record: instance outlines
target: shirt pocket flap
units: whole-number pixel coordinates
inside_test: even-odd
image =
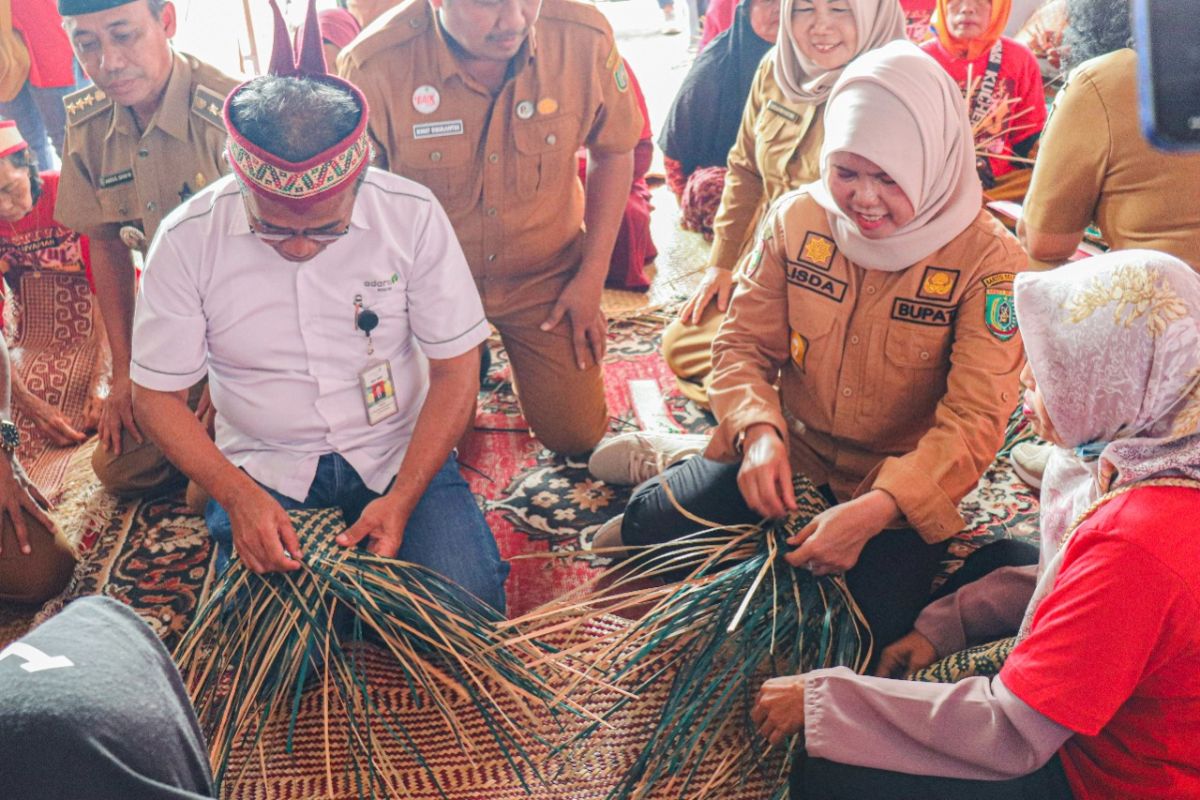
[[[897,366],[912,369],[930,369],[946,367],[951,338],[950,327],[924,327],[913,324],[892,324],[887,333],[885,344],[885,354],[888,361]]]
[[[575,138],[571,134],[575,119],[565,115],[513,123],[513,134],[516,147],[519,153],[526,156],[535,156],[575,147],[576,143]]]

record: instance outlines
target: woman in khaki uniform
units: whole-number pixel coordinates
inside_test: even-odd
[[[908,42],[893,42],[856,60],[843,74],[828,101],[821,181],[786,195],[769,210],[714,344],[713,409],[720,423],[705,455],[680,462],[636,489],[619,528],[621,542],[640,545],[671,540],[699,528],[676,510],[663,482],[680,505],[698,517],[729,525],[782,516],[795,507],[791,476],[801,472],[820,488],[832,505],[790,541],[789,563],[817,574],[843,573],[872,630],[877,651],[907,632],[927,598],[948,539],[964,525],[957,506],[994,458],[1016,397],[1022,353],[1012,306],[1012,281],[1026,262],[1015,238],[983,211],[970,127],[956,84],[935,62]]]
[[[728,167],[720,208],[714,221],[714,239],[707,270],[700,286],[664,334],[663,353],[686,395],[707,406],[707,385],[712,373],[711,344],[726,310],[732,289],[734,269],[750,243],[752,227],[764,208],[786,192],[819,177],[818,156],[824,136],[822,118],[828,93],[844,66],[859,54],[905,36],[905,20],[897,0],[782,0],[778,44],[759,65],[743,114],[737,141],[728,157]]]

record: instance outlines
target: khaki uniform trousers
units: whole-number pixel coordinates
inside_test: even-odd
[[[94,449],[92,460],[93,471],[106,490],[121,497],[136,497],[174,488],[185,483],[185,477],[166,457],[144,432],[142,444],[137,443],[128,430],[122,430],[121,455],[116,455],[100,444]],[[187,401],[190,409],[195,410],[208,379],[204,379],[189,390]]]
[[[678,385],[684,396],[705,408],[709,407],[708,390],[712,380],[713,361],[712,354],[712,343],[726,314],[717,310],[715,301],[706,308],[699,324],[693,325],[676,318],[663,331],[662,354],[667,365],[676,376]]]
[[[22,510],[32,553],[25,554],[20,551],[14,526],[6,514],[0,528],[0,602],[39,605],[60,593],[66,586],[72,576],[76,561],[75,552],[61,532],[52,533],[32,516]]]
[[[550,331],[541,331],[540,326],[549,314],[559,294],[571,276],[560,275],[506,281],[486,279],[478,284],[487,317],[499,332],[511,365],[514,388],[531,431],[549,450],[562,455],[579,455],[592,449],[608,430],[608,410],[605,397],[602,365],[590,362],[582,371],[577,365],[572,342],[570,323],[565,319]]]

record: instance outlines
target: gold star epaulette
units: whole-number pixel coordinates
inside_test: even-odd
[[[113,102],[104,91],[94,86],[90,86],[65,96],[63,100],[69,125],[79,124],[110,108]]]
[[[225,126],[222,111],[225,100],[225,95],[199,84],[194,87],[191,105],[192,111],[207,122],[225,131]]]

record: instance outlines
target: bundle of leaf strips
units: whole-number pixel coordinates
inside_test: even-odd
[[[785,562],[786,539],[798,532],[828,504],[807,478],[795,477],[798,510],[785,519],[755,525],[715,526],[670,543],[643,548],[633,562],[618,566],[599,579],[605,587],[581,598],[552,604],[510,623],[532,640],[579,629],[599,616],[654,605],[642,618],[609,634],[557,650],[546,658],[569,661],[581,676],[564,690],[563,696],[596,695],[586,682],[587,673],[597,673],[625,692],[599,716],[606,721],[644,696],[659,682],[670,676],[670,685],[648,741],[608,796],[612,800],[634,800],[647,797],[717,797],[721,786],[759,769],[777,799],[785,798],[792,753],[773,759],[768,743],[756,734],[749,712],[764,679],[842,664],[861,672],[871,658],[870,630],[840,576],[816,577]],[[561,749],[567,753],[566,764],[577,762],[599,724],[592,722],[574,735]],[[683,569],[688,575],[680,582],[646,588],[647,579],[677,578]]]
[[[534,733],[546,724],[555,695],[528,665],[544,654],[539,644],[527,640],[508,646],[495,631],[501,615],[433,571],[411,564],[336,545],[334,539],[346,526],[339,509],[289,512],[305,553],[301,570],[257,576],[235,557],[175,652],[210,748],[215,777],[220,784],[236,749],[262,749],[264,734],[274,725],[287,724],[286,752],[291,753],[303,692],[310,681],[321,690],[326,781],[332,796],[335,769],[351,770],[359,796],[401,796],[400,769],[389,757],[384,738],[397,741],[427,773],[441,796],[447,796],[422,754],[420,738],[391,710],[380,706],[367,679],[360,648],[350,644],[368,638],[392,655],[418,707],[431,702],[467,758],[500,752],[526,787],[524,774],[540,776],[529,746],[547,744]],[[484,742],[473,741],[466,722],[482,719],[489,735]],[[330,721],[345,731],[345,742],[338,747]],[[348,753],[348,764],[336,766],[342,752]],[[339,711],[345,714],[345,726],[337,725]]]

